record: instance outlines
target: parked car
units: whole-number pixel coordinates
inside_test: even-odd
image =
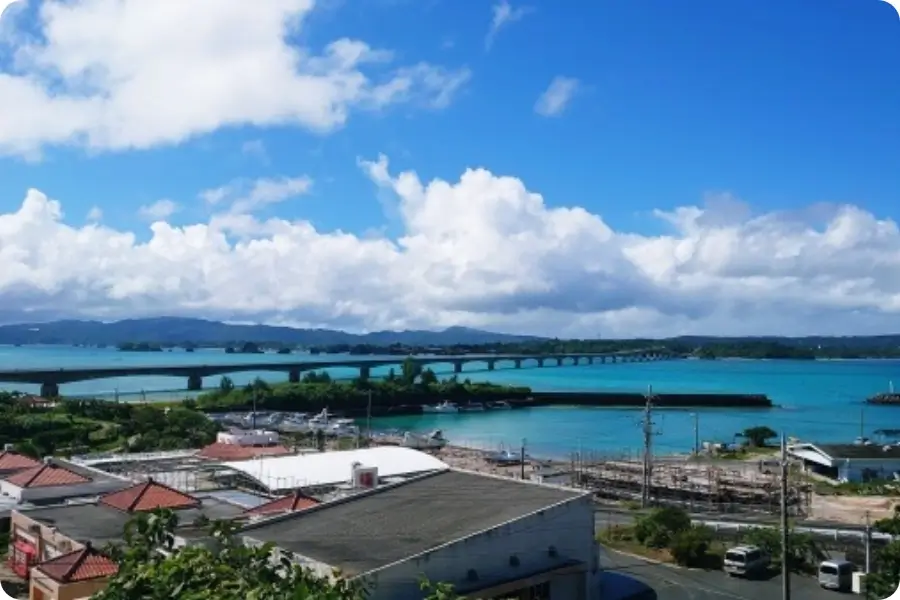
[[[723,570],[731,576],[753,577],[762,574],[768,569],[770,562],[770,557],[758,547],[754,546],[742,546],[733,547],[727,550],[724,556],[723,565]]]

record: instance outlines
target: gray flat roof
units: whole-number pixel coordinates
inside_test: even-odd
[[[122,543],[125,526],[134,515],[104,505],[87,503],[21,510],[23,515],[57,529],[65,536],[79,542],[89,541],[98,548],[108,543]],[[239,507],[214,498],[201,498],[204,504],[200,507],[175,511],[179,521],[179,530],[183,527],[190,528],[201,514],[212,520],[233,519],[244,511]]]
[[[456,471],[445,471],[362,495],[245,528],[244,536],[263,542],[271,542],[282,548],[338,568],[350,576],[355,576],[516,519],[556,504],[580,497],[585,493],[503,478]]]
[[[863,444],[812,444],[816,447],[834,459],[848,458],[849,459],[900,459],[900,446],[892,445],[887,446],[879,444],[861,445]]]
[[[88,541],[97,547],[101,547],[107,543],[121,542],[125,525],[130,519],[131,515],[109,507],[92,504],[74,504],[70,505],[23,510],[22,514],[34,520],[55,528],[66,537],[82,543]]]

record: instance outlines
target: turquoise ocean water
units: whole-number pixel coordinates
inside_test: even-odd
[[[656,392],[723,392],[767,394],[779,406],[765,410],[711,409],[697,411],[671,409],[656,411],[655,451],[662,453],[688,451],[694,443],[693,424],[696,411],[702,440],[732,441],[734,434],[749,426],[764,424],[795,437],[811,441],[850,442],[863,431],[872,438],[876,429],[900,428],[900,407],[864,406],[863,401],[869,395],[887,390],[891,380],[900,385],[900,361],[677,361],[513,369],[500,362],[496,371],[488,372],[483,364],[468,364],[462,377],[499,383],[527,385],[536,390],[627,391],[644,392],[650,384]],[[641,445],[639,409],[570,408],[537,408],[481,414],[427,415],[376,420],[378,427],[425,431],[440,428],[453,443],[492,448],[501,446],[518,447],[523,439],[532,455],[562,457],[574,450],[636,453]],[[329,360],[329,356],[283,355],[234,355],[215,350],[181,351],[158,353],[124,353],[111,349],[77,348],[57,346],[0,347],[0,369],[179,364],[213,364],[313,360]],[[140,397],[142,391],[148,399],[173,399],[186,397],[184,380],[167,377],[134,377],[91,381],[62,386],[63,395],[114,395],[117,391],[122,399]],[[286,380],[286,373],[236,373],[231,378],[239,385],[260,377],[273,381]],[[356,377],[355,369],[328,369],[334,378]],[[0,388],[37,392],[35,387],[0,383]],[[435,365],[435,372],[450,374],[451,365]],[[373,369],[372,376],[386,375],[388,368]],[[205,381],[205,386],[216,386],[218,376]]]

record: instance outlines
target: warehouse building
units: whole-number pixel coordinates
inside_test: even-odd
[[[431,455],[414,449],[390,446],[382,446],[353,450],[309,453],[284,456],[272,456],[221,463],[220,479],[251,487],[268,494],[283,494],[300,488],[319,490],[345,485],[361,486],[367,473],[377,472],[377,478],[364,487],[430,472],[449,469],[447,464]]]
[[[482,598],[556,598],[587,600],[599,598],[599,553],[594,534],[594,508],[591,494],[570,489],[469,472],[444,469],[375,488],[331,502],[306,506],[304,510],[246,526],[241,533],[248,545],[272,543],[293,560],[325,576],[339,570],[342,575],[361,582],[368,590],[370,600],[421,600],[420,578],[452,584],[458,594]]]
[[[799,443],[788,446],[788,454],[793,458],[801,461],[807,471],[839,482],[861,482],[873,480],[892,480],[897,478],[900,473],[900,445],[885,445],[869,443],[845,444]]]

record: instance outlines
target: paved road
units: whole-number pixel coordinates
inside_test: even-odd
[[[719,571],[700,571],[681,569],[663,565],[657,565],[613,551],[603,549],[601,559],[604,570],[636,579],[652,589],[656,593],[642,596],[640,600],[724,600],[756,600],[781,598],[781,576],[765,581],[750,581],[738,578],[732,578]],[[838,600],[845,595],[827,591],[821,588],[812,579],[796,576],[791,577],[792,600]],[[610,592],[608,600],[621,600]]]
[[[829,538],[855,539],[861,542],[865,539],[864,527],[823,521],[812,521],[806,520],[795,522],[794,526],[797,531],[805,532]],[[698,524],[704,524],[717,529],[733,531],[754,526],[777,526],[772,520],[766,521],[746,515],[691,514],[693,521]],[[595,528],[598,533],[612,526],[632,524],[639,514],[618,508],[598,507],[595,514]],[[879,532],[872,532],[872,538],[879,543],[888,543],[893,536]]]

